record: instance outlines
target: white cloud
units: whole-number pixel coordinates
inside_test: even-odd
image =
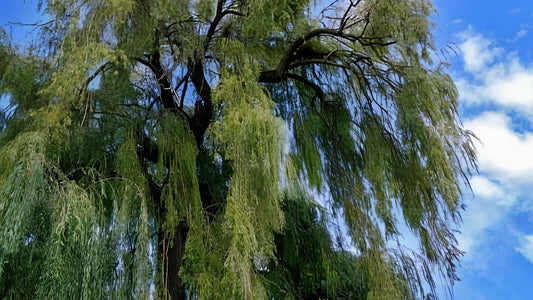
[[[526,235],[528,236],[524,236],[520,246],[516,250],[519,252],[527,259],[532,263],[533,263],[533,235]]]
[[[516,197],[513,197],[500,183],[492,181],[486,177],[478,175],[473,177],[470,182],[473,190],[476,196],[489,202],[492,205],[508,208],[513,206],[516,201]]]
[[[523,133],[519,133],[512,130],[512,119],[502,112],[485,112],[473,119],[465,121],[465,127],[473,131],[480,140],[477,144],[478,157],[480,165],[482,171],[488,173],[492,178],[496,178],[506,184],[533,184],[533,133],[529,132]]]
[[[496,56],[500,56],[503,52],[504,49],[493,46],[493,42],[481,36],[482,35],[473,34],[471,29],[470,29],[459,34],[459,37],[464,41],[459,46],[459,48],[462,52],[465,65],[465,71],[472,73],[477,73],[485,70],[494,60]]]
[[[470,181],[475,197],[466,201],[467,209],[463,217],[464,222],[462,228],[462,234],[458,237],[459,247],[467,253],[465,259],[470,262],[477,261],[477,268],[481,265],[480,256],[486,255],[479,252],[480,243],[486,238],[487,230],[492,230],[501,229],[504,224],[503,220],[508,217],[516,200],[515,196],[507,190],[505,186],[482,175],[478,175],[473,177]]]
[[[487,103],[493,103],[505,108],[518,109],[526,109],[529,113],[533,112],[533,65],[524,65],[519,59],[515,52],[507,52],[502,48],[496,46],[494,41],[485,38],[469,29],[463,32],[458,35],[462,42],[459,47],[463,54],[464,68],[467,76],[462,76],[456,79],[456,81],[462,100],[471,105],[477,105]],[[522,30],[517,33],[515,39],[525,36],[528,31]]]
[[[459,46],[464,64],[462,73],[454,78],[459,90],[461,100],[471,107],[475,107],[482,112],[465,121],[465,127],[473,131],[481,141],[476,143],[481,175],[472,177],[471,184],[476,198],[466,200],[468,208],[463,215],[463,233],[458,238],[460,247],[468,252],[465,257],[466,266],[471,270],[481,270],[490,258],[497,257],[497,252],[494,248],[503,244],[507,245],[516,250],[533,263],[533,235],[524,235],[525,230],[512,223],[512,217],[519,212],[528,212],[533,215],[533,168],[533,133],[514,117],[519,116],[533,123],[533,64],[522,63],[516,53],[497,46],[496,42],[474,32],[470,29],[457,35],[462,41]],[[526,29],[517,32],[513,40],[518,40],[527,34]],[[489,106],[492,111],[485,111]]]

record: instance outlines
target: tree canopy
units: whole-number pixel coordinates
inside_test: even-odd
[[[284,298],[405,299],[435,297],[439,279],[450,288],[457,279],[456,268],[462,253],[455,238],[460,220],[462,184],[476,167],[471,133],[462,128],[457,111],[457,91],[433,44],[431,15],[435,12],[429,0],[358,0],[323,2],[302,0],[41,0],[38,7],[49,21],[36,26],[39,34],[32,45],[17,46],[0,27],[0,94],[11,102],[0,114],[0,297],[5,298],[156,298],[175,299]],[[407,227],[419,243],[419,249],[410,249],[401,243],[401,226]]]

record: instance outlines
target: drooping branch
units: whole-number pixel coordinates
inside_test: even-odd
[[[359,44],[365,46],[381,46],[385,47],[396,43],[385,37],[366,37],[365,32],[371,22],[368,15],[348,23],[350,19],[349,12],[355,8],[361,1],[350,1],[350,5],[342,17],[338,28],[319,28],[312,30],[306,34],[292,42],[274,70],[263,71],[260,75],[259,81],[266,83],[274,83],[283,81],[283,74],[293,67],[309,64],[326,64],[336,66],[342,68],[346,68],[335,60],[336,56],[332,57],[330,53],[326,53],[308,48],[304,49],[302,48],[309,40],[320,37],[329,37],[337,40],[343,43]],[[346,31],[362,22],[364,22],[362,29],[357,35]]]
[[[96,69],[94,73],[86,79],[79,91],[79,95],[81,95],[85,92],[86,92],[90,83],[98,76],[110,68],[110,63],[106,62]],[[83,125],[86,119],[90,103],[87,103],[82,121],[80,126],[84,126]]]
[[[90,83],[98,76],[102,73],[109,69],[110,65],[110,63],[108,62],[106,62],[96,69],[95,71],[92,75],[87,78],[83,85],[81,90],[79,91],[81,92],[85,91]]]
[[[297,39],[291,44],[289,48],[281,59],[278,65],[275,70],[275,75],[279,77],[286,71],[289,64],[293,61],[298,58],[296,55],[297,49],[301,46],[307,41],[315,37],[322,35],[334,35],[338,34],[338,29],[321,28],[313,30],[309,33],[304,36]]]
[[[283,74],[288,70],[291,63],[301,59],[301,51],[299,54],[298,49],[305,44],[305,42],[313,38],[323,35],[337,36],[342,37],[344,34],[337,29],[321,28],[312,31],[304,36],[299,38],[293,42],[283,56],[275,69],[261,72],[259,77],[259,81],[265,83],[275,83],[283,81]],[[306,49],[306,55],[307,60],[312,59],[320,59],[324,62],[327,62],[327,54],[310,49]],[[354,36],[351,38],[355,41],[358,37]]]

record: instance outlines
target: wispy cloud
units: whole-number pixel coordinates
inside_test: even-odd
[[[507,42],[511,43],[515,43],[519,40],[527,35],[528,31],[524,29],[520,29],[522,30],[517,31],[512,39],[507,39]]]
[[[466,252],[464,263],[466,267],[472,271],[486,270],[488,262],[494,257],[493,249],[487,248],[488,241],[492,239],[495,232],[505,230],[506,223],[505,221],[511,214],[517,198],[502,184],[484,175],[479,175],[473,177],[470,181],[475,197],[466,201],[467,209],[463,217],[462,234],[458,237],[459,247]],[[513,241],[505,241],[509,244]]]
[[[526,29],[522,29],[517,32],[516,32],[515,36],[511,41],[511,42],[515,42],[522,38],[526,36],[528,32]]]
[[[521,244],[516,250],[518,251],[527,259],[532,263],[533,263],[533,235],[526,235],[528,236],[524,236],[521,242]]]

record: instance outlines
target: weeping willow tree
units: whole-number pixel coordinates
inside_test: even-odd
[[[161,0],[41,0],[38,7],[48,21],[37,26],[40,38],[20,49],[0,31],[0,93],[10,101],[0,116],[0,297],[5,298],[163,298],[167,299],[318,298],[403,299],[435,297],[438,281],[450,288],[457,279],[456,268],[462,254],[455,239],[462,207],[461,184],[476,167],[471,133],[461,127],[457,112],[457,91],[442,62],[436,60],[431,18],[434,11],[429,0],[359,0],[324,2],[301,0],[206,0],[183,1]],[[405,227],[419,240],[418,250],[402,246],[400,228]]]

